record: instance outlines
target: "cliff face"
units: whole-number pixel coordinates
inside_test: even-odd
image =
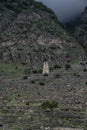
[[[79,56],[79,59],[84,56],[83,51],[80,45],[72,38],[68,35],[68,34],[62,27],[54,13],[49,9],[40,3],[35,2],[31,0],[19,0],[21,1],[16,0],[12,1],[10,0],[0,1],[0,61],[2,62],[15,63],[19,63],[32,65],[39,66],[43,63],[44,60],[48,60],[52,65],[55,64],[61,64],[65,63],[68,59],[67,57],[68,57],[72,60],[70,61],[77,60]]]
[[[80,23],[75,29],[74,34],[75,36],[84,48],[87,50],[87,7],[86,7],[83,13],[81,18]]]

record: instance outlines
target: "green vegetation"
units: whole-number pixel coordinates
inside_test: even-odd
[[[36,80],[31,80],[30,82],[33,84],[37,83],[36,82]]]
[[[61,68],[61,66],[57,64],[55,64],[54,66],[54,70],[55,69]]]
[[[87,82],[84,83],[87,85]]]
[[[34,74],[42,73],[42,69],[38,68],[40,69],[36,68],[33,68],[32,71],[33,75]]]
[[[42,80],[41,82],[40,80],[39,85],[44,86],[45,84]]]
[[[74,76],[79,77],[80,77],[80,74],[78,73],[74,73]]]
[[[48,76],[50,74],[45,73],[44,76]]]
[[[71,65],[69,64],[65,64],[65,68],[66,70],[71,68]]]
[[[33,3],[33,0],[2,0],[0,3],[0,30],[0,35],[0,61],[3,63],[0,63],[0,107],[0,116],[3,117],[3,122],[5,116],[9,121],[9,130],[30,130],[28,129],[35,130],[40,129],[41,126],[48,126],[52,128],[56,126],[85,128],[87,125],[86,118],[84,118],[86,115],[86,110],[87,106],[86,105],[87,93],[86,89],[87,81],[87,73],[84,73],[87,71],[86,67],[87,63],[84,59],[83,61],[84,55],[84,51],[80,45],[74,41],[74,39],[70,37],[68,33],[63,28],[54,13],[49,9],[41,3]],[[50,71],[49,74],[42,74],[43,62],[48,59]],[[77,77],[81,76],[81,78]]]
[[[42,69],[38,68],[27,68],[26,66],[25,73],[25,74],[29,74],[33,73],[34,74],[38,74],[42,73]]]
[[[45,110],[49,109],[52,110],[53,110],[53,109],[58,107],[58,103],[56,101],[52,101],[46,100],[48,101],[44,101],[41,105],[41,108]]]
[[[23,9],[27,9],[29,6],[30,5],[34,3],[34,0],[25,1],[15,0],[2,0],[4,1],[0,1],[1,3],[2,4],[7,8],[11,10],[16,12],[17,13],[21,12]]]
[[[85,72],[87,72],[87,69],[82,70]]]
[[[26,65],[16,64],[16,65],[12,63],[0,63],[0,74],[2,75],[3,74],[8,75],[12,74],[10,75],[14,74],[12,75],[23,74],[28,75],[29,74],[33,74],[31,73],[35,74],[39,74],[42,73],[42,69],[38,68],[33,68],[29,67]],[[25,75],[24,78],[27,78]]]
[[[54,77],[56,78],[60,78],[60,75],[59,74],[55,74]]]
[[[25,75],[23,78],[24,80],[28,79],[28,76]]]
[[[32,69],[32,68],[27,67],[26,69],[25,67],[25,74],[30,74]]]
[[[10,74],[13,75],[11,74],[15,75],[19,74],[23,74],[24,72],[25,67],[21,65],[18,65],[6,63],[0,63],[0,74],[3,75],[1,74],[10,75]]]

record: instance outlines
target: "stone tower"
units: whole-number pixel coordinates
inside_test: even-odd
[[[49,65],[47,61],[46,60],[43,64],[43,75],[48,75],[49,73]]]

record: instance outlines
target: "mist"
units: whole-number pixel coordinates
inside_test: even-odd
[[[40,2],[41,2],[45,5],[52,9],[55,13],[61,22],[67,22],[73,19],[81,14],[84,10],[87,5],[87,0],[36,0]]]

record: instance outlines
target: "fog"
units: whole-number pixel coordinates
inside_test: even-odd
[[[84,10],[84,9],[87,5],[87,0],[36,0],[43,3],[53,10],[58,17],[61,22],[68,22],[69,20],[73,19],[77,16],[81,14]]]

